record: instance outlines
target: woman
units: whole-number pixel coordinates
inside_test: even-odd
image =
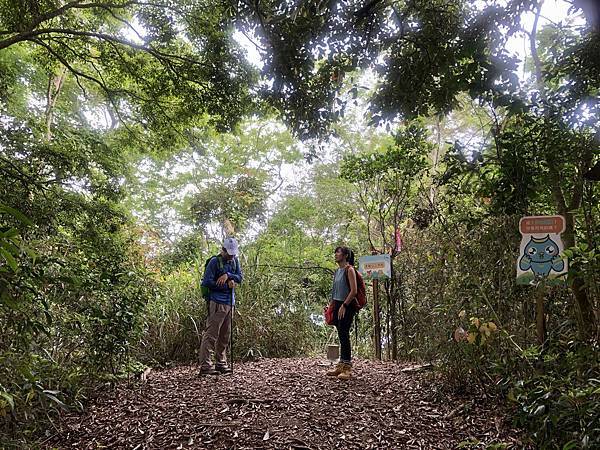
[[[354,253],[347,247],[337,247],[335,250],[335,260],[338,265],[334,278],[331,302],[334,308],[334,324],[337,329],[341,349],[340,354],[340,361],[334,369],[326,373],[330,376],[336,376],[340,379],[345,380],[349,380],[352,376],[351,372],[352,366],[350,332],[352,321],[357,311],[355,304],[355,299],[357,292],[357,280],[354,265]]]

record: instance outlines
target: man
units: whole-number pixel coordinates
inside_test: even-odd
[[[231,368],[227,365],[226,350],[230,338],[233,310],[235,302],[235,286],[241,283],[243,278],[238,258],[238,242],[233,238],[226,238],[223,243],[221,253],[211,259],[206,267],[201,286],[207,287],[210,291],[208,306],[208,315],[200,349],[200,375],[213,375],[231,373]],[[215,353],[216,364],[214,366],[212,361],[213,353]]]

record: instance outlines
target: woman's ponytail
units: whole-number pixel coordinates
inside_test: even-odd
[[[335,248],[335,251],[340,251],[345,255],[346,259],[346,260],[350,265],[354,266],[355,260],[355,256],[353,250],[352,250],[348,247],[342,246]]]
[[[354,266],[355,262],[355,257],[354,253],[352,249],[348,248],[348,252],[347,261],[350,265]]]

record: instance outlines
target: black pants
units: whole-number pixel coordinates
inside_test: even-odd
[[[346,363],[351,363],[352,359],[351,350],[350,329],[351,329],[353,319],[356,313],[356,308],[353,304],[347,308],[343,320],[338,320],[338,311],[343,302],[334,301],[334,324],[337,328],[340,345],[340,361]]]

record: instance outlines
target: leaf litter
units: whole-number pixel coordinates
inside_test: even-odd
[[[236,364],[234,375],[200,377],[196,366],[183,366],[150,372],[144,381],[132,384],[124,383],[94,399],[84,413],[66,412],[61,415],[58,434],[44,444],[48,447],[87,449],[96,448],[179,449],[252,449],[259,448],[282,449],[368,449],[391,448],[422,449],[451,449],[463,446],[470,448],[485,448],[491,445],[505,444],[502,448],[525,448],[520,431],[511,427],[509,415],[491,399],[462,397],[446,392],[435,377],[419,371],[405,371],[406,366],[394,363],[362,360],[355,361],[354,379],[348,382],[326,377],[322,359],[303,358],[299,359],[266,359]]]

